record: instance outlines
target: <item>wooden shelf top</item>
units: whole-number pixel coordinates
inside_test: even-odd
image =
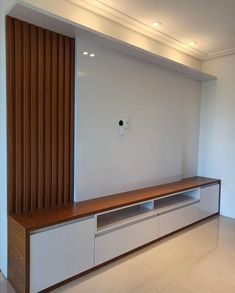
[[[103,197],[53,208],[46,208],[14,215],[9,216],[13,218],[28,231],[32,231],[69,221],[89,216],[106,211],[130,205],[144,201],[153,199],[175,193],[211,184],[220,183],[220,179],[215,179],[197,176],[166,184],[136,190]]]

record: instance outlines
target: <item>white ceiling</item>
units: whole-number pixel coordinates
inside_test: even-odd
[[[199,51],[203,54],[205,58],[211,56],[235,52],[235,0],[85,0],[85,1],[104,9],[111,14],[118,16],[138,25],[150,26],[155,20],[159,21],[163,24],[158,28],[156,33],[161,37],[172,41],[172,43],[177,42],[183,46],[189,47],[189,42],[196,39],[197,43],[193,48],[195,51]]]

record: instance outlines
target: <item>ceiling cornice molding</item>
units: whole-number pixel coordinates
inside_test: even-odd
[[[211,53],[206,56],[205,60],[216,59],[214,58],[224,57],[230,55],[235,54],[235,48],[230,48],[232,49],[227,49]]]
[[[79,7],[79,6],[88,10],[92,12],[100,15],[127,28],[144,35],[177,50],[196,58],[202,61],[213,59],[229,55],[235,54],[235,48],[228,49],[215,52],[207,54],[189,46],[172,37],[157,30],[141,22],[136,19],[129,16],[107,5],[98,0],[65,0],[67,1]]]
[[[128,28],[151,38],[170,47],[201,60],[206,59],[207,55],[204,53],[198,50],[186,45],[183,43],[147,25],[146,25],[139,21],[123,13],[108,6],[97,0],[65,0],[76,5],[84,8],[102,16],[110,20]]]

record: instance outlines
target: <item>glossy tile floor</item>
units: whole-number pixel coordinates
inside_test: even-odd
[[[201,292],[199,293],[235,292],[235,220],[223,217],[215,217],[201,223],[169,237],[161,241],[105,267],[69,284],[57,289],[52,293],[157,293],[182,293]],[[7,282],[0,278],[0,293],[11,293],[12,292]]]

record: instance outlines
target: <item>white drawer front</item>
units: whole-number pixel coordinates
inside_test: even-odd
[[[95,265],[98,265],[116,257],[138,247],[154,240],[159,237],[159,225],[158,216],[148,219],[142,221],[107,233],[96,237],[95,242]]]
[[[94,266],[94,218],[88,219],[70,223],[63,226],[59,226],[34,234],[30,235],[30,292],[37,292],[82,272]]]
[[[164,214],[159,217],[160,227],[160,237],[161,237],[177,230],[193,223],[199,220],[199,202],[198,204],[194,204],[168,213]]]
[[[201,189],[200,200],[200,218],[203,218],[216,213],[219,211],[219,184],[218,184],[210,186],[206,187],[205,187]]]

